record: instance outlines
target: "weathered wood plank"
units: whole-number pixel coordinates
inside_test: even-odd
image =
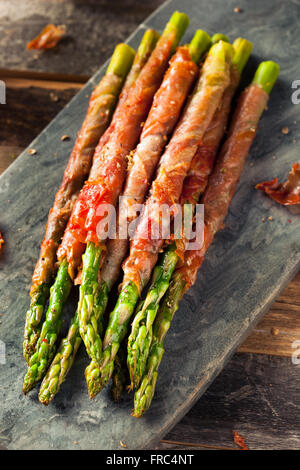
[[[89,76],[93,74],[111,54],[116,43],[126,40],[139,24],[163,2],[163,0],[144,0],[140,2],[133,0],[79,0],[75,2],[71,0],[43,0],[0,0],[0,59],[1,67],[9,69],[39,71],[45,72],[73,74]],[[27,42],[34,38],[48,23],[65,24],[67,29],[67,35],[55,49],[46,51],[26,51]]]
[[[4,146],[0,146],[0,174],[7,169],[12,162],[16,159],[21,152],[22,152],[23,148],[14,146],[6,146],[2,145]]]
[[[230,447],[218,446],[212,446],[204,444],[198,444],[186,442],[178,441],[166,440],[162,440],[156,448],[158,450],[190,450],[194,451],[213,450],[238,450],[238,449]]]
[[[270,311],[254,329],[246,340],[239,349],[239,352],[254,352],[264,354],[269,354],[290,357],[293,351],[293,345],[295,341],[300,341],[300,309],[298,305],[290,303],[286,304],[282,302],[280,296],[273,305]],[[293,289],[299,285],[299,273],[294,280],[289,284],[288,289]],[[300,297],[298,293],[298,298]]]
[[[24,148],[27,146],[70,100],[79,89],[81,85],[77,83],[65,83],[61,82],[55,85],[53,82],[45,81],[33,81],[9,78],[6,82],[6,105],[1,105],[1,116],[0,137],[1,145],[14,146]]]
[[[238,431],[245,439],[246,443],[250,449],[300,449],[299,405],[300,385],[299,366],[293,365],[290,358],[248,354],[236,354],[227,365],[202,397],[187,415],[173,429],[165,438],[160,448],[164,449],[167,442],[169,448],[191,448],[191,444],[199,447],[220,448],[238,448],[233,440],[233,430]]]

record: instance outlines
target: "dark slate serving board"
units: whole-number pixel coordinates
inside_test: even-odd
[[[176,316],[166,341],[166,353],[161,366],[156,395],[150,410],[144,418],[137,420],[130,416],[131,398],[127,396],[120,405],[114,405],[107,388],[93,402],[88,398],[83,372],[88,360],[83,350],[66,382],[52,404],[47,409],[37,402],[37,389],[27,397],[21,395],[22,381],[26,368],[22,355],[22,340],[25,312],[29,303],[28,291],[32,272],[39,250],[48,211],[60,182],[69,152],[86,110],[87,96],[104,71],[104,66],[85,87],[30,146],[38,151],[33,157],[24,152],[0,179],[0,225],[6,239],[4,254],[0,261],[1,290],[0,301],[1,324],[0,339],[6,343],[6,364],[0,364],[0,445],[12,449],[73,449],[119,449],[121,440],[130,449],[152,447],[187,412],[216,376],[229,358],[300,266],[300,217],[277,205],[254,189],[254,183],[277,176],[283,179],[287,174],[293,162],[299,160],[299,145],[292,140],[300,137],[297,123],[299,108],[291,102],[291,81],[300,78],[300,28],[300,0],[283,1],[238,0],[243,13],[234,13],[235,0],[185,1],[173,0],[166,3],[143,24],[128,41],[135,47],[147,25],[161,30],[174,9],[185,10],[190,16],[191,24],[183,41],[189,41],[194,30],[200,27],[210,32],[225,32],[232,39],[243,34],[254,43],[254,58],[248,69],[248,79],[259,60],[272,58],[280,63],[282,70],[279,81],[274,90],[236,194],[232,202],[225,229],[217,235],[199,275],[197,283],[185,297]],[[64,133],[72,136],[71,142],[61,142],[60,138]],[[280,130],[288,125],[290,132],[284,136]],[[76,300],[74,294],[73,305],[66,310],[71,314]]]

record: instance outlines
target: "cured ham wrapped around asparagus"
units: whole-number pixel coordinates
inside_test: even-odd
[[[118,279],[123,261],[128,251],[129,241],[127,237],[129,224],[133,223],[138,214],[136,204],[142,204],[152,179],[153,174],[163,150],[167,143],[168,137],[176,125],[180,112],[198,72],[196,63],[209,46],[210,38],[204,31],[198,30],[189,46],[180,47],[171,60],[169,68],[159,89],[156,94],[138,145],[132,156],[132,163],[129,167],[124,190],[122,196],[122,201],[119,205],[118,221],[116,238],[109,240],[107,247],[104,263],[101,273],[101,281],[100,290],[104,292],[102,296],[108,298],[106,293]],[[86,346],[91,353],[91,358],[96,360],[101,357],[102,345],[96,331],[90,334],[99,320],[92,314],[86,325],[86,330],[89,334],[85,341]],[[94,312],[99,316],[99,309],[95,308]],[[104,298],[102,298],[100,304],[104,305]]]
[[[103,212],[98,210],[104,207],[104,212],[108,211],[108,219],[104,218],[104,225],[110,227],[110,209],[114,209],[123,186],[127,171],[127,156],[135,148],[155,94],[161,83],[170,58],[188,24],[187,15],[177,12],[172,17],[144,69],[128,94],[126,101],[120,112],[116,113],[112,123],[115,127],[108,143],[99,156],[97,155],[95,167],[93,166],[88,184],[84,187],[78,204],[71,219],[70,229],[80,242],[88,243],[83,259],[82,279],[79,299],[78,310],[80,333],[90,357],[98,361],[102,351],[102,344],[97,329],[97,320],[98,314],[95,310],[98,293],[98,273],[105,240],[103,240]],[[109,235],[106,231],[104,238]]]
[[[172,59],[161,86],[156,94],[150,111],[141,135],[140,142],[133,154],[124,188],[122,209],[119,214],[118,220],[120,225],[125,228],[136,219],[138,213],[135,208],[135,204],[142,204],[152,179],[153,174],[163,149],[177,122],[180,112],[192,85],[196,78],[198,71],[196,64],[197,60],[209,45],[209,35],[199,30],[194,37],[190,47],[186,46],[179,47]],[[128,238],[118,236],[122,235],[117,230],[117,238],[109,240],[107,247],[107,251],[101,273],[101,279],[110,283],[116,282],[120,272],[121,265],[127,253],[129,244]],[[197,56],[193,59],[190,53],[191,49],[195,49],[194,42],[198,43]]]
[[[198,30],[189,46],[179,47],[171,61],[162,83],[154,98],[153,102],[142,132],[139,144],[134,152],[132,164],[130,165],[123,193],[125,208],[120,215],[123,219],[121,223],[126,224],[136,218],[136,212],[128,212],[134,203],[142,203],[161,153],[167,142],[167,138],[172,132],[178,119],[180,112],[193,83],[197,77],[198,69],[196,63],[209,46],[210,38],[204,31]],[[97,343],[97,337],[101,332],[101,322],[108,298],[108,292],[119,276],[122,262],[127,252],[128,238],[117,238],[109,240],[101,273],[101,282],[96,304],[88,324],[87,331],[97,324],[97,331],[93,337],[89,336],[88,340]],[[45,378],[41,387],[40,400],[45,403],[55,393],[49,394],[50,382],[54,383],[54,378],[58,376],[59,365],[63,356],[58,354]],[[73,349],[72,354],[74,357],[81,341],[77,324],[73,323],[71,338],[76,338],[73,348],[70,343],[70,338],[65,340],[65,345],[69,345],[68,352]],[[61,369],[59,375],[60,381],[65,372]],[[124,220],[124,214],[128,217]]]
[[[156,263],[158,254],[164,243],[164,238],[152,236],[158,234],[161,229],[159,225],[160,221],[157,215],[157,208],[163,205],[171,207],[178,202],[182,191],[183,183],[199,144],[207,129],[217,108],[219,107],[223,93],[229,84],[230,63],[232,54],[232,48],[228,43],[220,42],[212,47],[203,67],[199,83],[196,91],[191,100],[181,121],[175,131],[166,151],[161,159],[157,177],[153,183],[151,190],[151,195],[147,201],[143,215],[140,221],[130,247],[130,255],[124,264],[124,285],[130,282],[134,283],[140,292],[149,279],[153,268]],[[215,67],[217,71],[215,76],[210,69]],[[150,224],[152,233],[148,232]]]
[[[195,206],[206,187],[221,140],[224,134],[231,106],[231,101],[239,83],[242,71],[250,55],[253,45],[245,39],[239,38],[233,42],[234,53],[230,71],[230,84],[223,93],[222,101],[213,118],[206,132],[192,161],[188,175],[185,179],[180,200],[184,215],[185,222],[188,226],[182,236],[167,247],[162,255],[153,272],[151,284],[142,307],[135,315],[130,336],[128,342],[128,356],[127,361],[131,379],[131,387],[137,388],[143,375],[152,339],[152,326],[155,319],[159,303],[168,288],[171,277],[176,266],[184,257],[185,248],[191,235],[192,223],[189,223],[195,215]]]
[[[187,250],[184,265],[178,270],[184,279],[188,289],[196,280],[197,272],[203,262],[204,256],[215,235],[222,227],[244,166],[251,145],[255,137],[260,118],[267,105],[269,94],[277,78],[279,71],[278,65],[270,61],[261,64],[258,68],[252,83],[242,94],[238,102],[231,124],[228,137],[222,148],[214,170],[210,178],[207,189],[201,201],[204,206],[205,215],[204,240],[202,248],[198,250]]]
[[[30,359],[29,368],[24,380],[23,393],[28,392],[43,376],[49,363],[54,355],[57,336],[61,326],[63,307],[68,297],[72,282],[71,276],[74,272],[74,263],[69,254],[76,253],[78,259],[78,253],[87,242],[90,249],[84,256],[82,283],[80,291],[79,320],[83,301],[87,301],[90,306],[91,295],[98,287],[97,278],[101,254],[103,247],[98,238],[97,227],[101,219],[98,212],[98,208],[105,204],[115,204],[120,193],[126,175],[127,155],[135,146],[141,131],[141,123],[145,120],[155,94],[160,84],[171,54],[188,24],[187,15],[176,12],[172,17],[151,56],[137,79],[129,90],[125,100],[117,108],[112,121],[108,137],[105,144],[100,143],[96,148],[89,179],[82,189],[73,210],[61,245],[58,254],[60,264],[55,282],[51,290],[49,306],[37,345],[36,351]],[[96,279],[91,278],[90,262],[93,266]],[[72,236],[75,241],[75,249],[72,243]]]
[[[124,265],[124,278],[123,287],[115,308],[110,317],[104,340],[104,349],[100,367],[93,361],[87,369],[86,374],[90,395],[94,396],[107,382],[113,370],[114,360],[120,344],[126,333],[128,323],[138,299],[142,288],[149,279],[164,240],[160,239],[145,238],[144,234],[148,235],[147,221],[150,214],[151,222],[157,216],[152,212],[156,202],[172,206],[174,202],[178,201],[182,190],[183,181],[189,169],[192,159],[203,136],[217,108],[220,104],[223,93],[230,81],[230,64],[233,51],[232,46],[222,41],[212,47],[203,66],[201,75],[193,95],[179,123],[161,160],[156,179],[152,185],[151,194],[146,204],[142,218],[137,228],[134,239],[131,243],[130,255]]]
[[[157,42],[159,35],[156,31],[149,29],[144,34],[137,52],[135,55],[133,63],[127,76],[118,102],[117,109],[122,106],[125,101],[129,91],[133,84],[136,80],[144,66],[148,60]],[[79,265],[81,261],[81,256],[84,250],[84,245],[76,240],[73,236],[70,231],[66,230],[64,237],[64,244],[68,246],[70,250],[72,259],[75,260],[74,264]],[[119,54],[113,56],[110,65],[110,69],[114,68],[117,73],[121,73],[122,63],[122,58]],[[106,131],[102,136],[98,144],[97,149],[101,148],[108,142],[110,134],[112,133],[112,126],[109,126]],[[61,291],[64,296],[67,289],[67,295],[70,284],[68,277],[68,273],[66,273],[61,282],[60,282],[55,286],[59,288],[62,282],[64,289]],[[59,295],[59,303],[56,310],[61,311],[63,307],[62,302],[62,297]],[[68,336],[69,337],[70,333],[73,340],[73,327],[71,326]],[[65,365],[67,361],[65,355],[64,356],[63,355]],[[76,341],[74,344],[74,349],[78,349],[76,347]],[[39,335],[39,331],[36,340],[37,341]],[[52,380],[52,389],[54,385]],[[67,369],[63,368],[64,372]],[[129,50],[133,50],[130,47]],[[119,56],[119,61],[117,60]]]
[[[184,265],[177,269],[173,275],[170,286],[163,300],[153,327],[153,338],[145,372],[139,389],[135,394],[133,416],[140,417],[150,406],[154,393],[159,367],[164,351],[163,342],[174,315],[178,307],[178,303],[183,296],[185,291],[195,282],[198,270],[202,264],[205,254],[213,239],[216,232],[222,228],[231,201],[237,186],[247,156],[252,142],[255,136],[259,120],[267,104],[270,92],[277,79],[279,68],[274,62],[264,62],[259,66],[252,83],[242,94],[237,105],[230,127],[228,136],[222,147],[212,174],[209,179],[206,191],[201,201],[204,205],[204,238],[203,245],[198,249],[185,251]]]
[[[70,156],[61,185],[56,195],[53,206],[49,213],[44,239],[41,246],[40,255],[33,274],[31,292],[31,304],[26,317],[24,349],[24,356],[28,362],[34,350],[39,334],[39,327],[45,304],[49,294],[50,283],[55,272],[56,253],[67,223],[81,188],[89,173],[94,152],[100,138],[108,126],[115,105],[124,80],[131,66],[134,56],[134,50],[125,44],[119,44],[116,48],[110,64],[105,75],[93,91],[89,103],[87,113]]]

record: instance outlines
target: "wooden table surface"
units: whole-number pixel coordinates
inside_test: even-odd
[[[116,43],[125,39],[156,8],[161,4],[162,0],[122,0],[117,1],[95,0],[76,1],[64,0],[0,0],[0,79],[6,83],[6,105],[0,105],[0,174],[18,157],[21,152],[68,102],[87,80],[110,55]],[[173,429],[159,445],[159,449],[239,449],[233,441],[233,429],[243,435],[250,449],[300,449],[299,400],[300,366],[292,362],[292,356],[296,351],[297,340],[300,350],[300,272],[283,292],[263,319],[255,328],[206,393],[186,416]],[[26,51],[26,43],[47,24],[52,22],[56,24],[66,24],[68,35],[54,51],[38,52]]]

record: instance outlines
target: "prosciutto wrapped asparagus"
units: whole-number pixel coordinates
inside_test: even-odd
[[[133,416],[140,417],[150,406],[154,393],[159,367],[164,351],[163,342],[174,315],[178,307],[178,303],[183,296],[185,291],[195,282],[198,270],[202,263],[206,252],[213,240],[215,234],[223,225],[232,198],[236,189],[247,156],[252,142],[255,136],[259,120],[267,104],[270,92],[276,82],[279,71],[278,65],[271,61],[261,63],[250,86],[244,91],[240,98],[231,123],[227,139],[223,145],[217,160],[217,164],[209,180],[206,191],[201,201],[204,205],[205,214],[204,221],[204,239],[203,246],[198,250],[189,250],[185,252],[184,264],[174,272],[170,286],[164,298],[153,327],[153,338],[145,372],[139,389],[135,394]]]
[[[209,176],[213,168],[215,158],[227,124],[232,99],[239,83],[242,71],[248,60],[252,49],[252,44],[245,39],[239,38],[233,42],[234,53],[230,71],[230,84],[226,89],[223,95],[221,105],[217,110],[205,134],[193,159],[188,175],[185,179],[181,196],[181,201],[186,219],[189,211],[190,219],[195,211],[194,207],[205,190]],[[167,247],[159,262],[154,269],[151,286],[148,291],[142,309],[135,316],[128,342],[128,364],[131,380],[131,387],[137,388],[143,375],[152,339],[152,326],[156,316],[160,301],[168,288],[172,274],[178,262],[183,258],[185,247],[188,243],[188,235],[185,243],[184,238],[176,241]]]
[[[157,42],[159,36],[157,32],[153,30],[147,30],[144,35],[135,57],[131,68],[128,74],[121,93],[117,107],[118,110],[125,101],[129,90],[137,78],[153,50]],[[64,243],[68,245],[72,254],[73,258],[77,260],[81,256],[83,248],[71,234],[67,229],[64,235]],[[60,283],[56,284],[54,291],[58,288],[59,289],[61,284],[63,285],[63,289],[58,291],[58,297],[59,301],[56,308],[61,311],[63,307],[62,301],[63,301],[64,290],[70,287],[70,282],[67,267],[64,267],[64,275],[61,279]],[[110,126],[102,136],[98,144],[97,149],[102,148],[107,142],[112,131],[112,126]],[[122,65],[117,62],[118,55],[113,55],[110,68],[113,66],[116,72],[120,73],[121,67]],[[38,331],[37,340],[39,336],[39,332]],[[130,52],[133,49],[129,48]],[[73,210],[75,203],[74,199]],[[42,315],[42,308],[40,315]]]
[[[140,143],[134,154],[133,164],[129,170],[124,193],[128,198],[126,202],[134,199],[142,202],[160,154],[160,148],[166,145],[166,138],[173,130],[184,102],[197,73],[196,63],[209,46],[210,38],[204,31],[198,30],[189,46],[181,47],[172,59],[161,86],[156,94],[142,133]],[[53,398],[71,367],[81,341],[78,325],[78,314],[76,313],[67,336],[63,341],[59,351],[42,383],[39,397],[41,402],[48,404]],[[96,321],[99,331],[94,333],[97,341],[97,334],[101,333],[101,317],[106,307],[108,299],[108,292],[119,276],[121,264],[125,256],[122,252],[125,243],[126,251],[128,243],[126,238],[108,241],[106,257],[109,263],[105,262],[101,272],[101,282],[95,307],[91,316],[89,328],[93,328]],[[167,114],[166,109],[173,100],[171,111]],[[190,49],[192,52],[193,60],[190,56]],[[148,185],[144,182],[147,177]],[[89,341],[93,340],[89,334]]]
[[[160,85],[170,57],[187,26],[188,20],[185,14],[175,13],[172,17],[148,62],[128,96],[123,112],[120,116],[119,123],[120,132],[115,132],[115,139],[111,142],[112,146],[107,148],[109,157],[111,161],[109,166],[105,164],[105,171],[103,171],[103,152],[99,159],[99,164],[95,172],[91,171],[91,177],[97,174],[97,178],[92,186],[92,195],[89,187],[83,189],[82,196],[77,213],[75,209],[73,228],[79,241],[87,243],[87,248],[83,258],[82,282],[80,288],[80,295],[78,309],[80,333],[90,357],[99,360],[102,352],[102,346],[100,337],[97,333],[97,321],[98,313],[93,313],[98,294],[98,274],[103,247],[102,233],[103,229],[99,228],[104,217],[99,211],[99,207],[114,207],[120,194],[126,176],[127,164],[127,156],[134,148],[147,115],[154,96]],[[110,225],[109,215],[104,224]]]
[[[88,182],[83,187],[77,200],[71,216],[61,245],[58,252],[58,258],[60,263],[57,276],[51,291],[49,306],[37,346],[37,352],[30,358],[29,368],[24,380],[23,393],[27,392],[42,378],[47,367],[54,354],[57,335],[60,329],[63,306],[68,296],[72,283],[72,277],[86,243],[88,243],[87,251],[84,257],[84,265],[80,295],[79,314],[84,300],[84,308],[91,306],[91,298],[98,288],[97,278],[103,244],[99,243],[98,236],[96,232],[98,224],[101,220],[98,209],[102,205],[109,204],[114,205],[121,190],[126,173],[126,156],[135,147],[141,131],[141,124],[147,115],[154,95],[159,86],[173,48],[176,46],[188,23],[188,17],[184,14],[175,12],[168,24],[162,37],[159,41],[150,58],[137,79],[129,90],[125,100],[117,108],[112,121],[110,130],[104,145],[100,142],[96,149]]]
[[[221,100],[225,88],[229,85],[230,65],[233,51],[232,46],[222,41],[211,48],[202,69],[202,73],[193,95],[179,123],[161,160],[157,176],[152,186],[151,195],[146,204],[143,216],[137,228],[135,238],[131,243],[130,257],[125,261],[123,287],[115,308],[110,317],[104,340],[103,357],[99,368],[94,360],[86,370],[86,375],[90,396],[95,396],[108,381],[113,371],[114,359],[120,344],[126,333],[128,323],[143,287],[149,279],[164,240],[145,237],[148,232],[147,222],[150,214],[151,222],[157,220],[153,208],[157,203],[172,206],[174,202],[178,201],[182,190],[183,181],[186,175],[200,140],[203,136]]]
[[[106,73],[94,90],[89,101],[88,111],[77,138],[66,168],[61,185],[56,195],[53,206],[49,213],[45,236],[41,246],[40,255],[33,274],[33,281],[30,293],[31,297],[31,304],[26,316],[24,348],[24,356],[28,363],[35,350],[40,331],[40,324],[43,312],[49,293],[50,283],[55,272],[56,254],[60,241],[76,200],[83,184],[89,173],[95,148],[108,125],[115,105],[124,80],[131,66],[134,56],[134,50],[126,44],[119,44],[116,48]]]
[[[72,366],[78,349],[81,343],[81,338],[79,334],[78,317],[77,311],[73,318],[67,335],[62,341],[58,351],[42,383],[39,396],[40,401],[46,405],[51,401],[59,390],[61,384],[65,379],[67,374]],[[136,80],[152,52],[157,42],[159,35],[156,31],[149,29],[145,33],[140,44],[132,66],[124,84],[118,105],[119,108],[125,100],[130,88]],[[103,145],[108,139],[109,135],[112,131],[110,126],[101,140]]]
[[[134,153],[132,164],[129,169],[123,193],[125,204],[129,209],[132,203],[142,203],[149,185],[162,150],[177,121],[184,102],[197,75],[198,69],[195,63],[210,45],[210,38],[204,31],[198,30],[189,46],[179,47],[171,61],[162,83],[154,98],[153,103],[143,129],[139,143]],[[97,341],[97,337],[101,334],[102,318],[108,299],[108,293],[120,274],[121,264],[127,253],[128,243],[127,238],[117,238],[109,240],[101,273],[101,282],[96,303],[87,326],[87,330],[97,324],[98,331],[94,331],[94,335],[88,337],[87,341],[95,342],[97,346],[102,346],[101,341]],[[69,368],[59,368],[62,361],[63,354],[57,354],[42,384],[40,394],[40,401],[47,402],[53,397],[55,393],[49,394],[50,380],[52,384],[52,391],[59,389],[55,380],[59,377],[59,383]],[[72,322],[72,333],[65,343],[68,347],[68,354],[74,358],[81,341],[77,322]],[[122,223],[130,223],[136,216],[136,212],[130,213],[125,209],[128,219]],[[114,390],[119,390],[120,382],[116,378]],[[69,342],[71,338],[75,338],[73,342]],[[172,102],[171,110],[168,108]],[[94,349],[89,345],[90,350]]]
[[[128,251],[129,243],[127,236],[127,228],[137,217],[136,205],[143,203],[147,191],[152,179],[153,174],[166,143],[178,120],[183,105],[198,73],[198,68],[196,63],[210,45],[210,38],[204,31],[198,30],[189,46],[179,47],[176,53],[171,60],[170,65],[166,73],[161,86],[156,94],[150,111],[144,126],[139,143],[132,157],[132,163],[129,168],[124,190],[122,196],[122,203],[119,209],[116,238],[109,240],[107,246],[103,267],[101,271],[101,282],[100,291],[103,291],[103,297],[109,299],[106,293],[118,279],[123,261]],[[90,332],[84,341],[87,348],[90,352],[91,358],[96,361],[101,357],[102,349],[101,341],[93,327],[99,322],[93,311],[87,323],[86,330]],[[104,306],[104,298],[100,302]],[[98,315],[100,310],[95,308]],[[125,229],[125,233],[120,232]]]

